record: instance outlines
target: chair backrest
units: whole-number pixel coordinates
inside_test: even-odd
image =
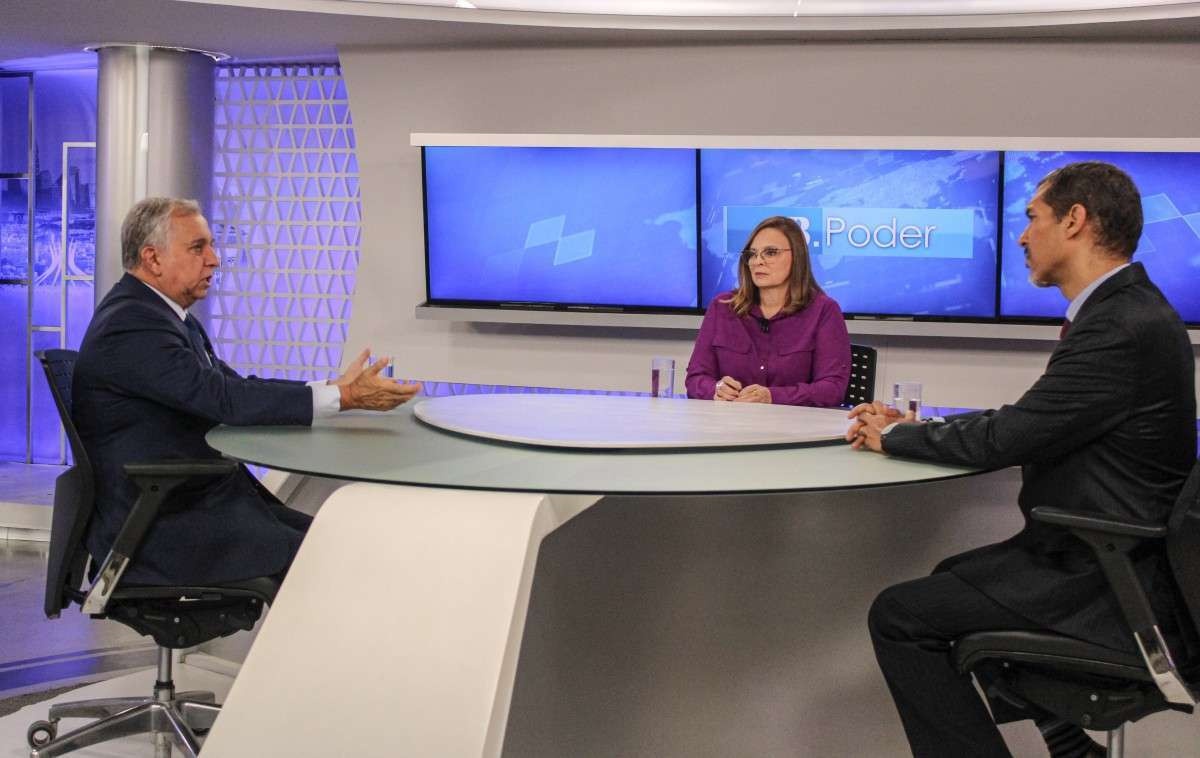
[[[851,369],[850,378],[843,401],[843,405],[849,407],[873,401],[875,396],[875,387],[877,352],[873,347],[851,344]]]
[[[1168,524],[1167,550],[1172,570],[1196,630],[1200,630],[1200,459],[1194,465],[1173,508]]]
[[[94,507],[94,481],[92,467],[72,419],[72,403],[71,386],[77,352],[69,350],[48,350],[35,353],[42,365],[74,458],[74,466],[56,479],[50,539],[44,609],[47,616],[53,618],[72,601],[81,602],[83,598],[82,586],[88,555],[84,542],[86,528]]]

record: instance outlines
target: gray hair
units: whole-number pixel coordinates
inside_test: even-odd
[[[141,265],[140,252],[146,246],[162,247],[166,244],[172,217],[179,216],[203,215],[199,204],[196,200],[161,197],[151,197],[140,200],[127,213],[121,228],[121,255],[123,268],[127,271],[134,271]]]

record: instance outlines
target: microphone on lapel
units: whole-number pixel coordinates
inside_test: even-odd
[[[767,318],[759,316],[761,317],[756,317],[759,325],[760,331],[764,333],[769,333],[770,329],[770,322]]]

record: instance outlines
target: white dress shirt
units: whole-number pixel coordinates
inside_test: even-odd
[[[1083,289],[1069,304],[1066,313],[1066,319],[1072,322],[1075,320],[1079,311],[1089,296],[1102,284],[1107,280],[1129,266],[1131,264],[1127,262],[1098,277]]]

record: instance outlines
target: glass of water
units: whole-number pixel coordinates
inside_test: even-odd
[[[920,382],[908,381],[904,381],[893,384],[893,407],[902,414],[911,414],[911,418],[918,420],[922,417],[922,386]]]
[[[673,396],[675,365],[674,360],[670,358],[657,357],[652,359],[651,368],[651,383],[650,396],[658,398],[669,398]]]

